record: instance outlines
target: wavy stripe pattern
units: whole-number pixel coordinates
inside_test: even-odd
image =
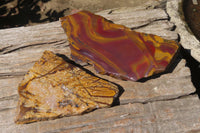
[[[60,18],[61,24],[67,35],[70,43],[71,53],[73,59],[77,62],[79,61],[92,63],[97,71],[102,74],[107,74],[117,78],[129,80],[136,81],[144,77],[150,76],[156,73],[164,71],[170,62],[179,47],[177,41],[167,40],[155,35],[136,32],[122,25],[115,24],[104,18],[100,16],[94,14],[87,11],[80,11],[80,12],[67,16]]]

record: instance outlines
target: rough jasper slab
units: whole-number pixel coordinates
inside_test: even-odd
[[[65,62],[62,58],[57,56],[49,51],[45,51],[41,59],[34,64],[33,68],[29,70],[20,84],[18,90],[20,98],[19,97],[18,115],[15,123],[20,123],[20,124],[43,120],[52,119],[59,117],[81,114],[92,110],[97,108],[108,107],[112,104],[118,93],[118,87],[115,85],[109,82],[87,73],[83,70],[69,63]]]
[[[139,79],[153,75],[154,73],[158,73],[164,71],[170,62],[179,47],[176,41],[167,40],[155,35],[142,33],[134,31],[122,25],[115,24],[104,18],[100,16],[91,13],[87,11],[81,11],[74,14],[60,18],[62,26],[66,33],[68,37],[70,43],[71,55],[73,59],[77,62],[88,62],[94,65],[96,71],[102,74],[106,74],[117,78],[135,81]]]

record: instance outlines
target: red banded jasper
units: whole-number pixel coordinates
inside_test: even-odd
[[[81,11],[74,14],[60,18],[62,26],[66,33],[68,37],[70,43],[71,55],[73,59],[77,62],[88,62],[95,65],[94,66],[98,73],[110,75],[117,78],[135,81],[144,77],[150,76],[156,73],[164,71],[170,62],[179,47],[177,41],[166,40],[160,37],[155,35],[142,33],[134,31],[122,25],[115,24],[104,18],[100,16],[94,14],[87,11]]]

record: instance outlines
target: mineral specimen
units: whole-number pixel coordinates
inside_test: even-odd
[[[74,14],[60,18],[61,24],[67,35],[70,43],[71,55],[73,59],[77,62],[88,62],[94,65],[95,69],[100,73],[109,75],[117,78],[135,81],[139,79],[153,75],[154,73],[158,73],[164,71],[168,65],[175,54],[179,46],[176,41],[166,40],[160,37],[155,35],[136,32],[124,26],[113,23],[100,16],[91,13],[87,11],[81,11]]]
[[[87,73],[85,71],[74,65],[66,62],[61,58],[49,51],[45,51],[42,56],[40,60],[35,63],[32,69],[30,69],[21,82],[18,88],[19,95],[18,114],[15,122],[19,124],[28,123],[42,120],[53,119],[59,117],[81,114],[92,110],[98,108],[107,107],[111,106],[111,105],[118,94],[118,87],[115,85],[109,82]]]

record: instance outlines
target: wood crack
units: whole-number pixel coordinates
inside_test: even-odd
[[[26,72],[25,70],[24,72],[20,72],[8,73],[0,73],[0,79],[7,79],[15,77],[19,77],[23,76]]]
[[[14,47],[12,45],[1,49],[0,51],[0,55],[7,54],[18,51],[19,50],[26,49],[27,48],[31,49],[30,48],[43,45],[52,45],[52,44],[56,46],[62,45],[63,44],[67,42],[67,40],[61,40],[57,41],[48,42],[40,43],[30,44],[28,45],[15,48],[11,48]]]
[[[143,28],[147,26],[149,26],[156,22],[160,21],[164,21],[163,22],[169,19],[156,19],[158,20],[154,20],[150,22],[143,25],[142,25],[135,27],[131,28],[131,30],[135,30]]]
[[[18,99],[18,95],[16,94],[13,95],[5,97],[1,97],[0,99],[0,103],[1,101],[12,100],[17,100]]]

